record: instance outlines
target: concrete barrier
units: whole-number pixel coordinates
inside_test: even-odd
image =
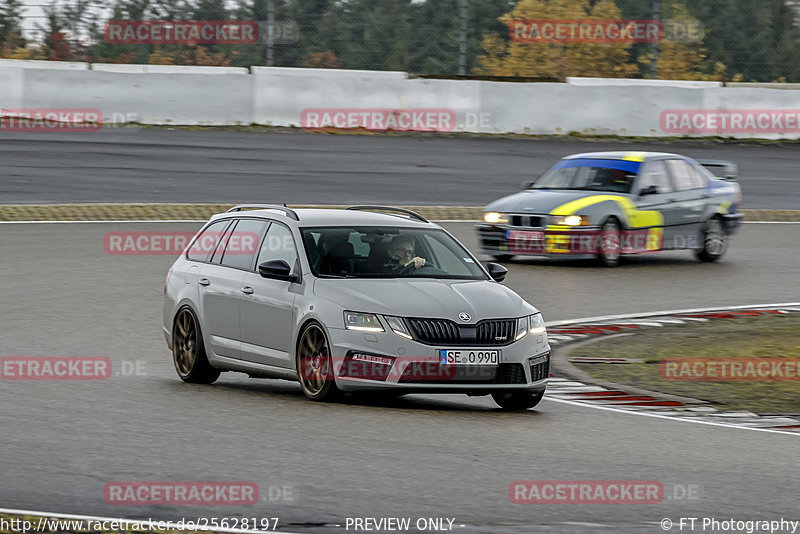
[[[253,67],[249,75],[246,69],[135,65],[96,65],[90,70],[41,69],[41,61],[34,67],[20,68],[21,63],[0,63],[0,108],[99,108],[108,122],[134,122],[163,125],[223,125],[254,124],[302,127],[303,110],[349,110],[355,113],[365,110],[439,110],[448,116],[446,131],[548,135],[582,134],[653,137],[682,136],[696,137],[715,136],[743,138],[800,139],[800,107],[788,87],[720,87],[715,83],[583,79],[575,83],[524,83],[408,78],[406,73]],[[743,128],[726,128],[736,119]]]
[[[89,70],[89,63],[60,61],[26,60],[0,59],[0,68],[13,68],[36,69],[61,70]]]
[[[171,74],[202,74],[217,75],[240,74],[249,74],[249,69],[245,68],[235,67],[195,66],[163,65],[123,64],[105,64],[99,63],[91,65],[91,70],[97,71],[121,73],[134,73],[139,74],[148,73]]]

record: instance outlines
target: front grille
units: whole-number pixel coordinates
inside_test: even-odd
[[[427,362],[416,365],[413,361],[405,369],[398,383],[413,383],[422,385],[457,384],[522,384],[526,383],[523,364],[519,363],[502,363],[496,367],[474,366],[443,366]]]
[[[405,320],[414,340],[426,344],[444,346],[489,346],[506,345],[513,342],[516,323],[516,319],[485,320],[473,325],[460,325],[452,321],[444,319],[429,319],[411,318]]]
[[[504,344],[510,342],[515,334],[516,320],[489,320],[478,323],[477,328],[477,344],[481,345]]]
[[[429,344],[446,344],[457,345],[461,343],[460,327],[451,321],[438,319],[407,319],[406,321],[411,331],[413,338],[418,341]]]
[[[545,217],[538,215],[513,215],[508,219],[511,226],[523,227],[540,228],[545,226]]]

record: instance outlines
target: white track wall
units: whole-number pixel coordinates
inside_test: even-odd
[[[655,137],[685,135],[661,130],[660,117],[663,110],[792,110],[800,114],[799,92],[787,88],[749,87],[719,87],[716,83],[684,88],[667,83],[619,85],[619,79],[608,84],[601,80],[566,83],[524,83],[413,79],[400,72],[346,71],[311,69],[252,68],[252,74],[243,69],[223,69],[211,72],[193,67],[145,68],[141,66],[121,66],[74,64],[68,69],[48,69],[39,62],[34,66],[6,60],[0,62],[0,108],[95,108],[101,110],[107,122],[135,122],[160,125],[225,125],[254,124],[300,127],[302,111],[309,108],[434,109],[450,110],[456,116],[456,131],[483,133],[514,133],[544,135],[577,133],[588,134]],[[739,133],[716,132],[689,135],[693,136],[716,135],[741,138],[800,139],[800,124],[785,129],[765,128]]]

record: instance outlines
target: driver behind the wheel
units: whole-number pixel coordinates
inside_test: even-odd
[[[420,268],[426,264],[426,260],[415,255],[414,248],[415,249],[414,239],[407,235],[400,234],[393,238],[387,250],[389,261],[387,268],[392,271],[401,270],[407,267]]]

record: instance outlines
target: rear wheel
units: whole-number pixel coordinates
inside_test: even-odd
[[[184,307],[178,313],[174,322],[172,347],[174,364],[179,377],[185,382],[192,383],[210,384],[216,381],[220,375],[220,371],[210,365],[204,348],[203,339],[198,320],[190,308]]]
[[[695,256],[700,260],[706,262],[713,262],[722,257],[727,250],[729,239],[728,233],[724,223],[720,218],[715,217],[707,221],[702,233],[702,240],[701,247],[695,250]]]
[[[609,267],[617,266],[620,260],[622,249],[622,230],[620,224],[615,218],[611,218],[604,223],[601,230],[600,252],[597,257],[598,261],[603,265]]]
[[[299,337],[297,352],[297,367],[299,379],[303,392],[307,398],[316,401],[332,400],[339,395],[339,391],[335,384],[333,365],[330,348],[327,338],[321,326],[314,322],[304,327]]]
[[[504,392],[498,392],[492,393],[493,400],[504,410],[511,411],[524,410],[535,407],[543,398],[545,391],[544,390],[537,392],[520,391]]]

